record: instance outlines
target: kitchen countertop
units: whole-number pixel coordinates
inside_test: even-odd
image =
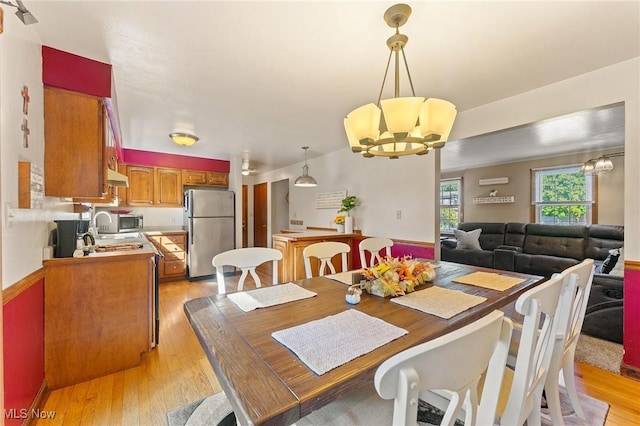
[[[155,235],[168,232],[187,232],[183,226],[176,225],[172,226],[163,226],[145,227],[140,231],[145,234]]]
[[[342,233],[323,230],[287,230],[287,232],[285,233],[274,234],[272,237],[279,239],[284,239],[293,241],[297,240],[308,239],[317,239],[329,237],[353,237],[360,236],[360,233]]]

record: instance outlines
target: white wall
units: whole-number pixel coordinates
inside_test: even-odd
[[[353,211],[358,229],[362,229],[365,235],[434,242],[437,234],[436,185],[439,175],[435,170],[440,161],[431,154],[425,157],[407,157],[396,160],[380,159],[366,159],[345,149],[309,160],[309,172],[320,184],[315,188],[295,188],[293,182],[301,173],[301,163],[256,176],[255,182],[270,182],[290,178],[290,219],[304,219],[304,226],[327,226],[337,211],[315,209],[314,193],[346,189],[350,195],[356,195],[363,204]],[[459,113],[450,138],[459,139],[495,131],[621,101],[625,101],[625,164],[636,164],[640,158],[640,107],[640,61],[639,57],[476,108]],[[636,188],[640,187],[640,167],[625,167],[625,233],[636,236],[640,230],[640,200],[635,195]],[[640,259],[640,240],[630,239],[625,244],[628,259]],[[401,210],[402,219],[396,219],[396,210]],[[312,157],[314,141],[309,142]]]
[[[71,203],[61,201],[57,198],[46,197],[44,209],[18,209],[18,161],[28,161],[43,168],[44,162],[44,138],[43,95],[41,53],[41,45],[33,30],[26,26],[11,13],[7,13],[4,19],[4,32],[0,37],[0,102],[0,151],[2,176],[0,202],[2,209],[2,287],[7,288],[29,274],[42,267],[42,252],[48,241],[49,229],[53,227],[53,219],[76,219],[78,215],[72,213]],[[28,148],[23,147],[21,126],[23,118],[21,89],[24,85],[28,86],[30,99],[29,108],[27,117],[30,131]],[[5,213],[8,207],[14,217],[8,221]]]
[[[317,180],[319,186],[311,188],[298,188],[293,185],[296,178],[301,175],[303,162],[254,177],[257,183],[289,179],[289,218],[303,220],[303,227],[309,226],[330,227],[338,209],[316,209],[315,195],[319,193],[342,190],[347,190],[348,195],[355,195],[360,205],[350,212],[355,219],[355,229],[361,229],[364,235],[433,242],[435,238],[436,163],[436,155],[402,157],[396,160],[381,158],[366,159],[360,154],[353,154],[348,147],[344,149],[308,160],[309,174]],[[397,219],[397,211],[400,211],[401,219]],[[313,156],[313,145],[309,153]]]

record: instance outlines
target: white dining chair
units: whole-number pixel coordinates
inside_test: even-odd
[[[256,287],[261,287],[261,282],[259,277],[255,271],[256,267],[266,262],[272,261],[272,284],[278,284],[278,262],[283,257],[280,251],[270,248],[255,247],[235,249],[220,253],[213,257],[212,264],[216,269],[216,279],[218,286],[218,294],[222,294],[226,293],[226,288],[224,278],[223,266],[232,266],[241,269],[241,275],[237,286],[238,291],[243,290],[244,283],[248,273],[253,277]]]
[[[587,420],[578,397],[575,381],[574,364],[576,347],[580,334],[591,290],[595,269],[594,261],[586,258],[584,261],[563,271],[562,276],[574,275],[576,286],[575,296],[570,311],[570,317],[566,328],[564,341],[558,343],[551,362],[545,384],[545,394],[550,415],[553,425],[562,425],[563,421],[559,395],[560,379],[561,375],[572,406],[576,415],[586,424]]]
[[[303,257],[304,261],[306,278],[312,278],[313,276],[311,265],[310,258],[316,258],[320,260],[318,276],[324,276],[327,266],[333,275],[337,272],[331,260],[333,256],[341,254],[341,272],[345,272],[348,268],[347,255],[351,249],[348,244],[334,241],[329,241],[327,242],[321,242],[312,244],[304,248],[303,253]]]
[[[445,412],[441,425],[453,425],[458,411],[463,404],[467,407],[465,424],[475,425],[478,402],[477,389],[479,380],[488,367],[491,371],[502,371],[505,365],[512,328],[512,322],[499,311],[495,311],[464,327],[425,343],[417,345],[389,358],[378,367],[374,379],[375,390],[368,386],[347,395],[310,414],[296,423],[297,426],[327,424],[375,424],[416,425],[418,412],[418,392],[429,389],[448,389],[454,397]],[[469,348],[473,348],[473,357],[469,357]]]
[[[515,310],[524,317],[516,361],[514,370],[506,366],[502,372],[488,370],[482,385],[477,425],[495,424],[504,426],[521,425],[526,421],[529,426],[541,426],[541,409],[540,404],[557,338],[563,339],[562,332],[567,326],[569,319],[569,312],[576,288],[574,280],[555,275],[551,279],[523,293],[516,302]],[[447,392],[436,391],[420,393],[420,398],[444,410],[448,405],[452,395]]]
[[[385,248],[385,256],[390,257],[391,255],[391,248],[394,244],[393,240],[386,238],[373,237],[371,238],[366,238],[359,243],[359,249],[360,263],[362,268],[372,267],[377,263],[381,263],[380,251]],[[370,258],[370,262],[367,262],[366,254],[368,251]]]

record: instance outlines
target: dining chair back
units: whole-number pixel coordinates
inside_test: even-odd
[[[348,268],[347,255],[351,249],[348,244],[334,241],[330,241],[328,242],[321,242],[312,244],[306,247],[303,251],[303,257],[304,261],[306,278],[312,278],[313,276],[310,258],[317,258],[320,262],[318,274],[320,276],[324,276],[327,266],[333,275],[337,272],[331,260],[334,255],[341,254],[341,272],[345,272]]]
[[[564,333],[565,339],[558,341],[550,365],[545,384],[545,393],[552,424],[559,425],[563,424],[559,395],[560,373],[562,374],[566,390],[577,417],[586,423],[587,420],[579,400],[575,382],[574,365],[575,352],[584,319],[595,270],[594,261],[590,259],[586,259],[579,264],[565,270],[560,274],[564,277],[574,276],[576,288],[569,312],[569,319]]]
[[[212,264],[216,269],[216,279],[218,286],[218,294],[225,294],[226,290],[223,267],[226,266],[232,266],[241,269],[241,275],[237,286],[238,291],[243,290],[244,283],[248,273],[253,277],[256,287],[261,287],[261,281],[255,270],[257,266],[267,262],[272,261],[272,284],[278,284],[278,261],[282,259],[282,253],[276,249],[257,247],[251,248],[243,248],[230,250],[220,253],[213,257]]]
[[[483,425],[495,424],[507,426],[523,424],[526,420],[528,425],[537,426],[541,425],[541,401],[543,389],[553,354],[559,330],[564,330],[569,321],[569,310],[575,289],[575,280],[565,279],[559,275],[554,275],[551,279],[523,293],[516,301],[515,308],[524,318],[520,332],[520,340],[514,369],[502,366],[502,371],[488,370],[481,383],[479,391],[481,395],[476,424]],[[444,410],[452,398],[451,393],[446,391],[433,391],[420,394],[420,398]]]
[[[529,290],[521,295],[516,302],[515,310],[524,317],[513,375],[510,369],[506,368],[505,383],[499,383],[495,376],[487,374],[481,401],[490,398],[485,405],[481,404],[478,417],[480,421],[485,423],[494,418],[497,410],[501,425],[523,424],[526,419],[529,426],[541,425],[541,405],[542,393],[556,343],[558,338],[564,339],[562,332],[566,329],[569,319],[569,313],[575,291],[575,280],[570,276],[553,275],[548,281]],[[509,387],[508,399],[500,401],[500,392],[505,386]],[[499,402],[491,412],[494,400]],[[489,410],[483,412],[483,408]]]
[[[398,425],[416,424],[419,392],[430,389],[447,390],[452,396],[444,414],[441,425],[453,425],[460,409],[465,403],[465,424],[472,425],[477,424],[478,384],[483,374],[487,369],[501,373],[505,366],[512,330],[512,323],[501,311],[495,311],[464,327],[425,343],[410,348],[388,359],[380,365],[375,374],[374,383],[378,394],[384,399],[394,399],[393,424]],[[470,357],[469,348],[473,348],[473,353]]]
[[[372,267],[377,263],[381,263],[380,251],[385,248],[385,256],[390,257],[391,255],[391,248],[394,244],[393,240],[386,238],[373,237],[371,238],[366,238],[359,243],[359,251],[360,263],[363,268]],[[370,260],[371,261],[367,262],[366,253],[369,252]]]

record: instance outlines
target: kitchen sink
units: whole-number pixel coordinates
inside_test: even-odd
[[[136,249],[141,247],[141,245],[147,243],[146,238],[141,234],[137,232],[130,233],[110,234],[98,234],[95,238],[95,243],[98,248],[106,248],[106,251],[115,251]]]

